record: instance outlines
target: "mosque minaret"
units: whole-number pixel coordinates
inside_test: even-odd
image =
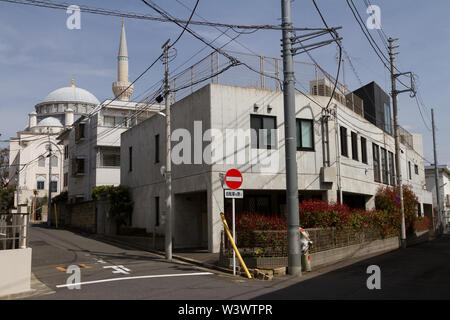
[[[113,83],[112,87],[115,97],[120,100],[125,101],[129,101],[133,91],[133,86],[128,80],[128,55],[126,37],[124,23],[122,20],[122,26],[120,42],[118,57],[118,81]]]

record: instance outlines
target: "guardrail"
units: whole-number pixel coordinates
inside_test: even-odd
[[[28,247],[29,229],[28,225],[29,219],[29,213],[0,213],[0,250],[4,250],[21,249]]]

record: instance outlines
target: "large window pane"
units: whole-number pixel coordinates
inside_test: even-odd
[[[314,150],[313,127],[313,121],[308,119],[297,119],[296,124],[297,145],[297,149],[300,150]]]
[[[114,117],[110,116],[104,116],[104,126],[108,126],[113,127],[115,125],[115,121]]]
[[[277,138],[275,129],[276,127],[276,118],[271,116],[267,116],[251,115],[251,125],[252,133],[251,140],[252,148],[271,149],[275,147]]]

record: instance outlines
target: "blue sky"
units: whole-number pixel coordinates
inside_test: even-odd
[[[67,13],[63,10],[49,9],[0,2],[0,73],[2,80],[0,87],[0,139],[6,139],[27,126],[28,115],[46,95],[57,88],[69,86],[73,74],[77,86],[89,90],[101,101],[112,97],[111,83],[116,80],[116,60],[122,18],[81,13],[81,30],[70,30],[66,28]],[[435,108],[439,162],[450,163],[450,145],[446,143],[450,133],[450,127],[446,124],[450,117],[450,110],[447,106],[450,97],[449,78],[450,24],[447,17],[450,7],[449,0],[420,1],[416,0],[370,0],[381,7],[381,25],[388,36],[400,38],[397,62],[402,71],[412,71],[419,76],[419,88],[424,101],[428,108],[423,116],[431,128],[430,107]],[[387,92],[391,90],[387,72],[367,42],[344,0],[316,0],[330,26],[343,26],[340,31],[346,51],[354,58],[353,63],[364,85],[374,80]],[[125,19],[130,60],[130,82],[139,75],[161,52],[160,46],[168,38],[175,39],[181,30],[178,26],[168,23]],[[280,24],[280,1],[270,0],[221,1],[217,0],[201,0],[196,13],[210,21],[239,24]],[[425,159],[433,161],[431,132],[424,125],[414,99],[409,99],[407,92],[399,97],[399,112],[400,124],[410,131],[423,134]],[[259,31],[252,34],[239,36],[238,40],[253,51],[266,56],[280,57],[280,31]],[[293,24],[298,27],[323,27],[311,0],[295,0],[292,5]],[[118,1],[114,0],[104,0],[78,1],[74,0],[69,3],[74,4],[143,13],[155,14],[139,0]],[[170,64],[175,69],[204,45],[186,32],[177,44],[178,55]],[[313,55],[330,74],[336,73],[335,45],[313,51]],[[159,63],[135,85],[134,98],[163,77],[162,68]],[[176,0],[156,0],[158,4],[175,16],[186,19],[190,12]],[[191,26],[207,39],[211,40],[218,35],[218,31],[210,27]],[[359,83],[347,63],[345,67],[346,82],[351,89],[358,89]],[[363,0],[354,0],[364,20],[368,17]],[[247,52],[241,45],[233,41],[225,49]],[[178,0],[192,8],[195,0]],[[372,37],[381,44],[377,31],[371,30]],[[309,61],[307,56],[299,56],[296,60]],[[217,45],[225,43],[226,38],[219,38]],[[198,58],[209,53],[207,48]]]

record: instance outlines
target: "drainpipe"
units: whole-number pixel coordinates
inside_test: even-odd
[[[339,195],[339,203],[342,204],[343,202],[342,186],[341,179],[341,157],[340,153],[339,134],[339,129],[337,115],[338,106],[335,104],[334,116],[335,122],[335,141],[336,149],[335,147],[336,152],[337,172],[338,187]]]

